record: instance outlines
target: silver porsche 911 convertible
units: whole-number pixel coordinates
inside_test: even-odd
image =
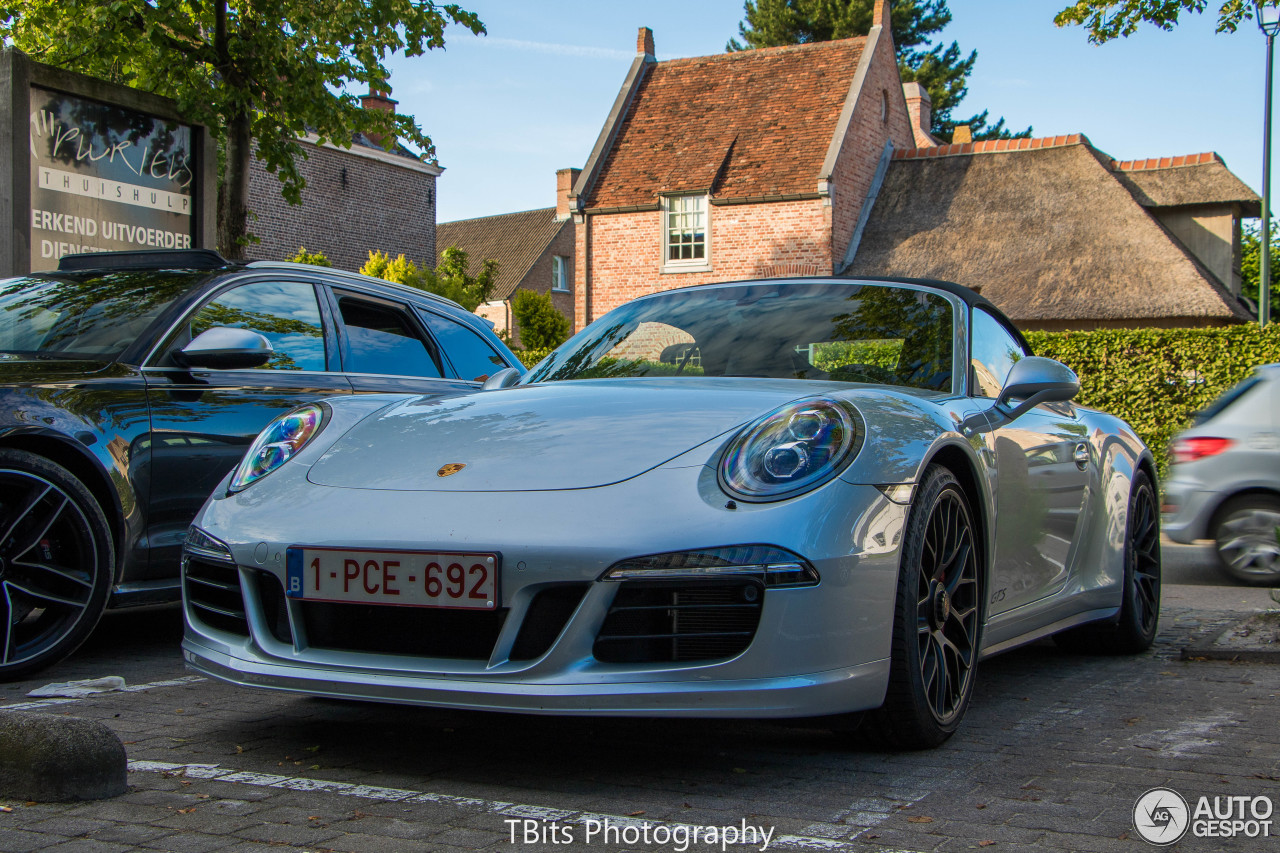
[[[483,390],[450,396],[370,395],[306,405],[271,423],[197,516],[184,550],[185,658],[199,672],[233,683],[316,695],[472,709],[561,714],[828,718],[832,728],[861,727],[879,743],[910,749],[939,744],[955,731],[969,703],[980,658],[1050,635],[1073,651],[1138,652],[1150,646],[1157,627],[1160,580],[1158,517],[1152,455],[1124,421],[1071,404],[1079,382],[1065,365],[1033,356],[1021,335],[989,301],[955,284],[906,280],[797,279],[706,285],[645,296],[605,314],[522,377],[512,368],[490,377]]]

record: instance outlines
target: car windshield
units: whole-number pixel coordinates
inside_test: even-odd
[[[787,281],[687,289],[636,300],[607,313],[537,366],[528,382],[599,378],[660,376],[683,377],[749,377],[824,380],[906,386],[937,391],[951,390],[954,311],[946,298],[926,290],[893,285]]]
[[[58,277],[37,275],[0,281],[0,353],[31,354],[59,357],[117,358],[173,300],[190,289],[197,274],[147,271],[118,271],[88,276]]]

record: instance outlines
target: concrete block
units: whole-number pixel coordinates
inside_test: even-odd
[[[123,744],[114,732],[99,722],[69,717],[18,712],[0,713],[0,797],[43,802],[62,802],[103,799],[123,794],[127,788],[127,757]]]

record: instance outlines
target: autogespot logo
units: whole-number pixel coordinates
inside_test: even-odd
[[[1153,844],[1162,846],[1172,844],[1180,840],[1187,831],[1189,824],[1189,808],[1184,798],[1175,791],[1165,788],[1153,788],[1141,796],[1136,802],[1133,813],[1134,827],[1143,839]]]

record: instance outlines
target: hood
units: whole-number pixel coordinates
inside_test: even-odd
[[[742,379],[707,380],[617,379],[569,381],[518,387],[446,399],[414,398],[379,411],[352,427],[312,466],[307,479],[318,485],[400,491],[516,491],[591,488],[630,479],[745,423],[783,403],[827,390],[817,383]],[[436,474],[444,465],[462,463],[466,467],[445,478]]]
[[[99,373],[114,363],[109,361],[84,359],[71,359],[0,352],[0,386],[8,386],[74,380]]]

